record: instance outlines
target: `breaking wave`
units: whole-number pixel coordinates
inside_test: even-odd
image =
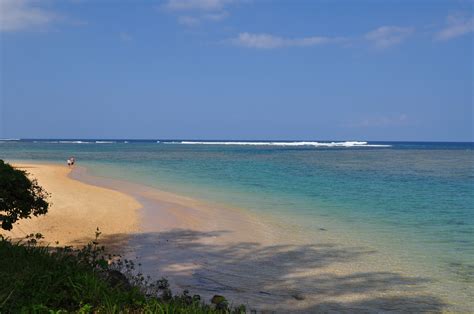
[[[179,142],[165,142],[168,144],[176,144],[199,145],[239,145],[262,146],[285,146],[296,147],[300,146],[323,147],[391,147],[391,145],[381,144],[370,144],[364,141],[355,141],[333,142],[318,142],[312,141],[290,142],[238,142],[230,141],[226,142],[208,141],[181,141]]]
[[[64,144],[88,144],[92,143],[87,141],[83,141],[77,140],[79,141],[59,141],[59,143]],[[53,141],[52,143],[54,143]]]
[[[32,142],[35,143],[40,143],[59,144],[109,144],[116,143],[116,141],[90,141],[72,140],[66,140],[54,141],[56,140],[51,141],[39,140],[40,141],[36,140]],[[126,140],[124,143],[128,143]]]

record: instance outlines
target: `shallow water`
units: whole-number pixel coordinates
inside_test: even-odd
[[[264,145],[192,144],[121,141],[95,143],[50,141],[52,142],[11,141],[0,143],[0,159],[62,162],[72,155],[95,175],[127,180],[221,204],[242,208],[253,212],[276,217],[281,221],[279,225],[282,235],[297,232],[311,241],[317,241],[323,232],[341,243],[361,245],[376,250],[388,260],[394,261],[390,267],[411,275],[426,277],[432,280],[430,287],[434,295],[442,296],[466,311],[473,309],[474,259],[474,145],[470,143],[370,143],[357,148],[352,145]]]

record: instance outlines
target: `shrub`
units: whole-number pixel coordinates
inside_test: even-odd
[[[190,295],[186,290],[181,294],[173,295],[166,279],[154,281],[137,271],[134,261],[123,259],[119,256],[105,254],[104,247],[98,245],[99,230],[96,232],[96,239],[81,249],[73,249],[69,247],[62,247],[53,248],[38,246],[36,240],[41,238],[41,234],[31,234],[25,242],[15,243],[0,237],[0,294],[0,313],[166,313],[245,313],[245,307],[230,308],[226,299],[220,296],[217,303],[214,297],[212,304],[205,304],[199,295]]]
[[[9,164],[0,159],[0,218],[1,228],[5,230],[11,230],[15,222],[20,219],[46,214],[50,203],[46,201],[49,195],[42,187],[40,187],[35,179],[30,180],[25,171],[14,168]]]

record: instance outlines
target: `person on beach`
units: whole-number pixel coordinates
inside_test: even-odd
[[[70,157],[67,161],[67,165],[70,167],[74,165],[75,163],[75,159],[74,157]]]

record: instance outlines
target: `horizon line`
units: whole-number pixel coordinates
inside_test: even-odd
[[[377,142],[406,143],[474,143],[474,140],[470,141],[448,140],[378,140],[356,139],[279,139],[212,139],[180,138],[91,138],[87,137],[81,138],[82,137],[48,138],[21,138],[9,137],[7,138],[0,138],[0,141],[30,141],[34,140],[38,141],[57,140],[64,140],[71,141],[75,140],[106,141],[195,141],[202,142],[206,141],[213,142],[227,141],[228,142],[313,142],[343,142],[354,141]]]

